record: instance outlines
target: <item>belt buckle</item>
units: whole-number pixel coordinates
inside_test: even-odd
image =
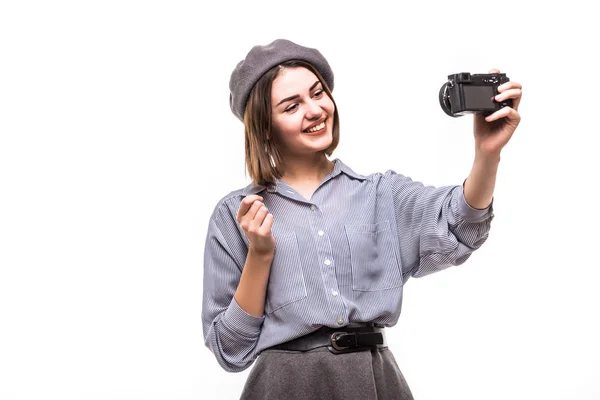
[[[349,348],[351,346],[339,346],[337,343],[337,335],[346,334],[348,333],[339,331],[338,332],[334,332],[331,336],[331,344],[333,348],[339,351],[342,351]]]

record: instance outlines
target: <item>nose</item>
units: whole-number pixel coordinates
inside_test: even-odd
[[[323,112],[322,109],[318,103],[318,102],[314,101],[310,101],[308,104],[306,115],[307,119],[312,120],[321,118]]]

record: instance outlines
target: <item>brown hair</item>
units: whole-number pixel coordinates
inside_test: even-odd
[[[249,96],[244,114],[245,136],[245,160],[247,169],[254,185],[264,185],[268,183],[274,183],[276,179],[282,177],[285,169],[285,162],[279,150],[278,138],[272,134],[272,108],[271,97],[272,83],[279,75],[281,70],[287,67],[304,67],[314,73],[322,84],[324,90],[335,106],[331,146],[322,151],[328,156],[332,154],[339,142],[339,119],[337,107],[330,90],[322,76],[311,64],[298,60],[290,60],[271,68],[254,86]]]

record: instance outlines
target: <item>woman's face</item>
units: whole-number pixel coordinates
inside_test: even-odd
[[[274,134],[278,136],[282,154],[295,154],[299,155],[313,153],[327,149],[331,145],[333,128],[335,106],[324,90],[322,85],[314,73],[303,67],[287,68],[282,70],[278,76],[273,82],[271,95],[272,107],[272,126]]]

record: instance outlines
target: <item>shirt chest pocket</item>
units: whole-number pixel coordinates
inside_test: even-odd
[[[374,224],[345,225],[345,231],[349,243],[352,273],[352,288],[356,291],[377,291],[395,288],[402,285],[402,275],[400,265],[397,259],[395,249],[396,241],[388,219]]]
[[[307,293],[298,244],[295,232],[290,232],[277,235],[276,240],[276,248],[271,267],[266,296],[265,313],[270,314],[291,303],[307,297]]]

